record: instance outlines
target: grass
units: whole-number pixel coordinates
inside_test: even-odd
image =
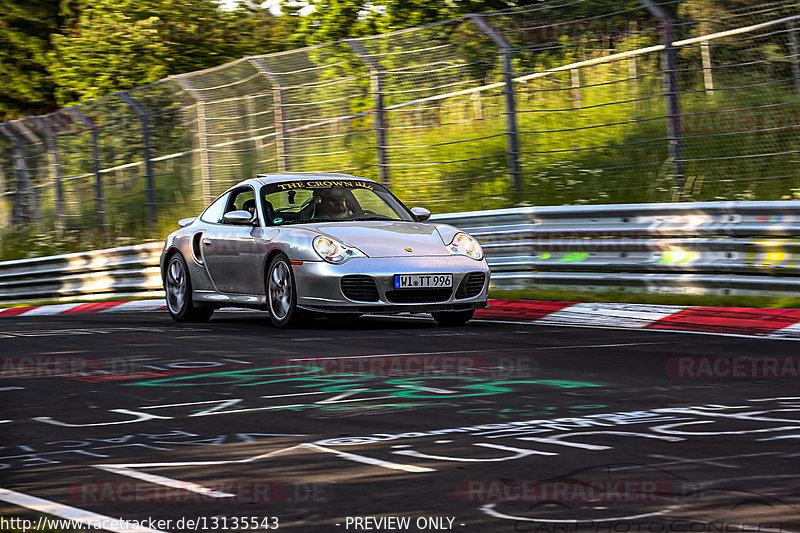
[[[545,301],[581,302],[588,303],[624,303],[711,307],[738,307],[792,309],[800,309],[800,297],[747,296],[743,295],[695,295],[673,294],[630,293],[615,291],[571,291],[524,289],[522,290],[490,290],[489,295],[491,299],[515,299]]]

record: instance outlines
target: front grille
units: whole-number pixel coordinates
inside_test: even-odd
[[[379,294],[375,282],[370,276],[364,275],[346,275],[341,280],[341,290],[345,297],[351,300],[367,302],[374,302],[379,300]]]
[[[471,298],[477,296],[481,291],[485,282],[485,274],[482,272],[475,272],[465,275],[456,292],[456,299]]]
[[[416,288],[414,289],[392,290],[386,292],[386,297],[389,302],[396,303],[418,303],[439,302],[448,301],[452,293],[452,288]]]

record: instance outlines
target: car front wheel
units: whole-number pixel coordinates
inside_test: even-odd
[[[289,258],[284,253],[278,253],[270,264],[266,281],[267,297],[271,322],[278,328],[286,328],[294,324],[299,317],[296,302],[297,298],[292,268]]]
[[[450,312],[436,312],[432,313],[432,316],[437,323],[442,326],[460,326],[465,324],[472,319],[475,313],[475,309],[471,310]]]
[[[210,319],[214,311],[212,307],[198,305],[193,302],[191,280],[185,260],[180,253],[176,253],[169,260],[164,278],[164,285],[168,310],[172,318],[178,322],[204,322]]]

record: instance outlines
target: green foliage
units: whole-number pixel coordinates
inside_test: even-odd
[[[89,0],[81,11],[74,27],[62,35],[53,35],[54,50],[50,53],[50,68],[59,105],[66,106],[152,82],[170,75],[211,67],[251,53],[266,53],[281,49],[280,32],[274,17],[264,12],[249,14],[242,11],[219,11],[216,0],[201,0],[190,3],[179,0]]]
[[[63,0],[59,2],[51,0],[33,0],[22,2],[15,0],[0,0],[0,65],[0,121],[38,112],[53,110],[56,106],[54,94],[55,85],[48,73],[48,52],[52,49],[51,36],[72,19],[74,6],[72,0]]]

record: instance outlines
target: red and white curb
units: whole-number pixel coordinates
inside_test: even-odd
[[[25,307],[0,309],[0,317],[19,316],[27,317],[31,316],[96,313],[107,312],[127,312],[158,311],[167,309],[165,300],[145,300],[122,302],[100,302],[59,304],[34,307]]]
[[[593,327],[617,329],[640,329],[764,337],[791,340],[800,340],[800,309],[722,308],[718,307],[668,306],[641,304],[550,302],[518,300],[491,300],[491,308],[479,311],[476,316],[480,318],[530,322],[537,325]]]
[[[800,309],[729,308],[610,303],[586,303],[516,300],[491,300],[491,308],[478,311],[475,318],[550,326],[592,327],[618,329],[642,329],[764,337],[776,339],[800,340]],[[122,302],[79,303],[0,309],[0,317],[20,317],[120,312],[149,312],[166,310],[165,301],[159,299]],[[225,309],[233,312],[239,309]]]

